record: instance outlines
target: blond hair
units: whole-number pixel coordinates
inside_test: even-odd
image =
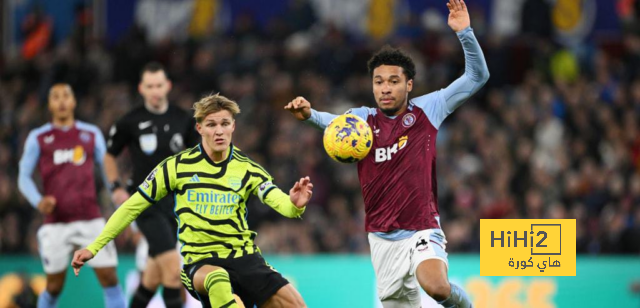
[[[235,102],[217,93],[203,98],[197,102],[193,104],[194,113],[194,117],[197,123],[202,123],[203,120],[210,114],[225,110],[229,111],[234,119],[236,115],[240,113],[239,105]]]

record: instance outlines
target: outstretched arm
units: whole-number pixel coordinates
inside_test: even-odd
[[[320,112],[315,110],[311,108],[311,103],[304,98],[299,96],[287,104],[283,109],[288,110],[294,115],[295,118],[308,124],[320,130],[324,130],[328,125],[337,115],[325,112]]]
[[[310,181],[309,177],[305,177],[296,182],[288,195],[283,192],[275,185],[271,182],[265,182],[259,186],[256,192],[261,201],[271,207],[284,216],[290,218],[295,218],[299,217],[303,214],[308,203],[312,195],[313,184]]]
[[[77,277],[81,268],[85,262],[91,259],[105,246],[116,237],[134,220],[139,216],[142,211],[149,207],[152,204],[138,192],[133,195],[117,209],[109,219],[100,235],[88,246],[84,249],[79,250],[75,252],[72,262],[72,266]]]
[[[449,25],[456,33],[462,45],[465,57],[465,73],[444,89],[413,99],[412,102],[424,110],[432,124],[438,129],[445,118],[466,101],[470,97],[474,94],[486,83],[489,78],[489,71],[482,51],[473,31],[470,27],[469,16],[465,2],[461,0],[451,0],[447,5],[450,11],[449,18]]]
[[[311,104],[304,97],[298,97],[285,106],[285,109],[290,111],[297,119],[306,123],[320,130],[324,130],[330,123],[334,119],[339,116],[331,113],[318,111],[311,108]],[[351,108],[346,112],[357,116],[366,121],[369,115],[374,113],[376,109],[365,107]]]
[[[168,191],[173,189],[175,175],[167,165],[176,161],[170,159],[162,162],[146,177],[142,184],[138,187],[138,191],[127,200],[115,211],[106,224],[100,235],[88,246],[84,249],[79,250],[75,252],[72,262],[72,266],[77,277],[81,268],[85,262],[91,259],[108,243],[118,235],[147,208],[167,195]]]
[[[483,53],[470,25],[469,14],[464,0],[451,0],[447,5],[450,12],[448,22],[450,26],[456,33],[462,45],[465,57],[465,73],[448,87],[443,90],[443,95],[445,99],[448,111],[452,112],[458,107],[467,99],[481,88],[486,83],[489,78],[489,71]]]

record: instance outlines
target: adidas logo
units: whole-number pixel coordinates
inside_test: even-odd
[[[199,178],[197,174],[193,174],[195,175],[190,179],[190,182],[200,182]]]

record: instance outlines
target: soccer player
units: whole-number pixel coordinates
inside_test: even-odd
[[[132,183],[141,183],[146,175],[166,157],[173,155],[185,149],[185,145],[192,146],[198,143],[198,136],[195,130],[195,124],[188,112],[170,104],[167,97],[172,85],[165,72],[163,66],[157,63],[149,63],[143,68],[138,89],[144,100],[144,104],[133,109],[114,125],[109,132],[108,147],[105,159],[105,165],[114,203],[118,205],[123,203],[135,189],[134,185],[123,186],[119,179],[119,173],[115,157],[128,147],[133,167]],[[131,302],[131,308],[146,308],[159,285],[163,285],[163,299],[167,308],[182,307],[180,272],[180,257],[176,249],[176,219],[173,213],[173,198],[165,198],[152,208],[142,213],[136,220],[136,225],[145,237],[138,243],[137,264],[141,270],[140,254],[148,254],[140,284]],[[147,246],[149,251],[143,251]]]
[[[106,147],[103,135],[98,127],[73,119],[76,103],[72,89],[68,84],[59,83],[52,86],[48,98],[48,108],[52,115],[51,122],[31,131],[26,140],[23,155],[19,164],[19,189],[32,206],[40,211],[44,216],[44,223],[37,232],[40,253],[46,277],[46,289],[38,296],[38,308],[56,307],[58,298],[63,288],[67,266],[72,253],[76,246],[84,246],[91,242],[105,225],[97,200],[94,176],[94,164],[98,164],[101,172],[104,173],[103,164]],[[105,307],[125,307],[125,300],[116,274],[117,256],[115,247],[112,242],[88,264],[93,267],[97,277],[104,290]],[[44,189],[44,197],[39,191],[32,177],[35,167],[38,166]]]
[[[296,289],[264,260],[259,249],[254,243],[257,233],[249,229],[246,219],[247,212],[246,203],[252,194],[287,218],[296,218],[302,215],[311,196],[313,186],[307,176],[296,182],[288,195],[283,192],[273,183],[274,179],[259,165],[249,158],[231,143],[235,125],[235,116],[241,111],[236,103],[217,94],[203,98],[194,105],[197,130],[202,137],[201,143],[197,146],[165,159],[143,180],[136,193],[115,212],[98,238],[86,248],[76,252],[72,264],[77,275],[84,263],[95,255],[143,211],[169,193],[175,200],[175,212],[178,218],[180,250],[185,264],[182,271],[182,281],[187,290],[206,307],[237,307],[231,291],[238,295],[246,307],[304,307],[305,303]]]
[[[470,26],[469,14],[463,0],[450,0],[447,4],[449,11],[448,25],[456,32],[464,50],[466,65],[464,74],[446,88],[409,100],[407,95],[412,91],[415,66],[411,58],[398,49],[384,48],[369,60],[368,67],[373,83],[373,91],[378,108],[359,107],[347,111],[366,120],[373,130],[374,142],[370,154],[358,163],[358,172],[365,205],[366,216],[365,223],[371,249],[372,261],[376,275],[378,295],[384,307],[420,307],[419,287],[445,307],[471,307],[470,300],[462,289],[448,281],[448,265],[445,234],[441,230],[437,203],[436,166],[436,139],[438,130],[443,120],[487,82],[489,74],[482,52]],[[325,128],[335,115],[311,109],[311,104],[302,97],[298,97],[285,106],[296,118],[321,129]]]

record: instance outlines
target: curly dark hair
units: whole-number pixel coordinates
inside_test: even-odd
[[[415,76],[416,72],[415,65],[412,59],[400,49],[396,48],[386,45],[384,47],[371,57],[367,64],[370,76],[373,76],[374,69],[382,65],[386,65],[399,66],[403,68],[403,72],[407,78],[407,81],[412,80]]]

